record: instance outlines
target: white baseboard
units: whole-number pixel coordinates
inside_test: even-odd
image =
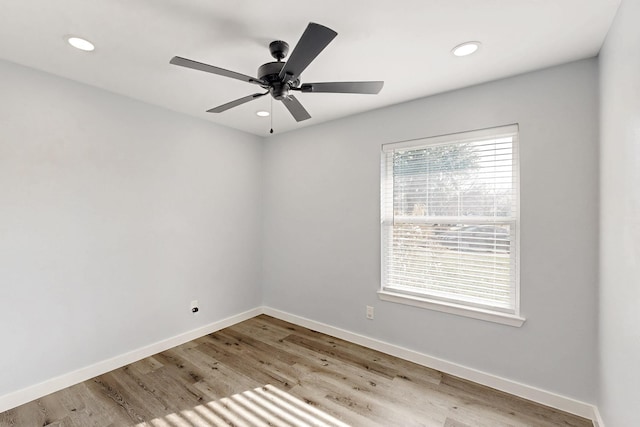
[[[594,427],[605,427],[605,425],[597,406],[593,406],[594,411],[594,415],[592,419],[593,419]]]
[[[593,405],[547,391],[454,363],[401,347],[312,320],[268,307],[263,307],[263,313],[276,318],[376,350],[394,356],[449,374],[499,390],[548,406],[592,420],[597,427],[604,427],[599,415],[597,408]]]
[[[137,349],[57,377],[48,380],[5,395],[0,396],[0,413],[62,389],[79,383],[142,359],[227,327],[256,316],[262,313],[263,309],[259,307],[248,311],[226,318],[184,333]]]

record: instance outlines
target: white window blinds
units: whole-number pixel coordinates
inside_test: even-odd
[[[516,243],[519,198],[518,194],[517,125],[384,145],[382,156],[381,200],[382,258],[382,290],[459,305],[514,314],[518,312],[518,299]]]

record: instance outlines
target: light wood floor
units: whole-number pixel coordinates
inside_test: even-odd
[[[590,421],[521,399],[326,335],[263,315],[169,350],[0,414],[0,426],[38,427],[43,426],[138,426],[173,427],[281,425],[323,425],[338,425],[328,421],[331,416],[350,426],[422,426],[456,427],[479,426],[593,426]],[[278,396],[291,404],[292,412],[303,412],[300,417],[309,419],[313,411],[328,416],[306,424],[269,408]],[[244,396],[258,396],[259,392],[275,394],[268,403],[255,402],[256,410]],[[230,413],[234,405],[245,411]]]

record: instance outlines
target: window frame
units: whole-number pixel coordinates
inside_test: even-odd
[[[416,139],[384,144],[381,148],[380,214],[381,246],[381,281],[377,296],[382,300],[503,324],[518,327],[526,321],[520,314],[520,188],[519,127],[516,123],[509,125]],[[389,227],[389,208],[393,211],[393,201],[389,205],[387,192],[389,178],[393,179],[393,171],[387,171],[387,159],[388,153],[403,149],[417,149],[428,146],[462,144],[462,143],[497,138],[513,135],[512,148],[512,156],[513,178],[515,182],[515,214],[513,218],[505,219],[504,223],[514,223],[509,233],[515,240],[511,248],[510,264],[514,272],[512,287],[514,308],[507,310],[462,301],[436,297],[428,294],[389,286],[385,283],[386,274],[385,239],[385,233],[393,232],[393,227]],[[464,222],[484,223],[473,217],[467,217]],[[416,222],[429,223],[434,221],[416,219]],[[395,219],[391,211],[391,220]]]

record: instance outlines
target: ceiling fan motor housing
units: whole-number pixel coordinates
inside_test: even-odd
[[[289,88],[296,87],[299,85],[299,79],[292,81],[285,78],[284,81],[280,79],[279,74],[285,64],[284,62],[277,61],[279,62],[271,62],[261,65],[258,69],[257,75],[259,79],[268,83],[268,86],[262,86],[266,89],[269,89],[270,93],[275,99],[280,100],[288,96]]]
[[[279,81],[279,74],[285,63],[283,62],[270,62],[260,66],[258,69],[257,75],[259,79],[271,84],[271,83]]]

